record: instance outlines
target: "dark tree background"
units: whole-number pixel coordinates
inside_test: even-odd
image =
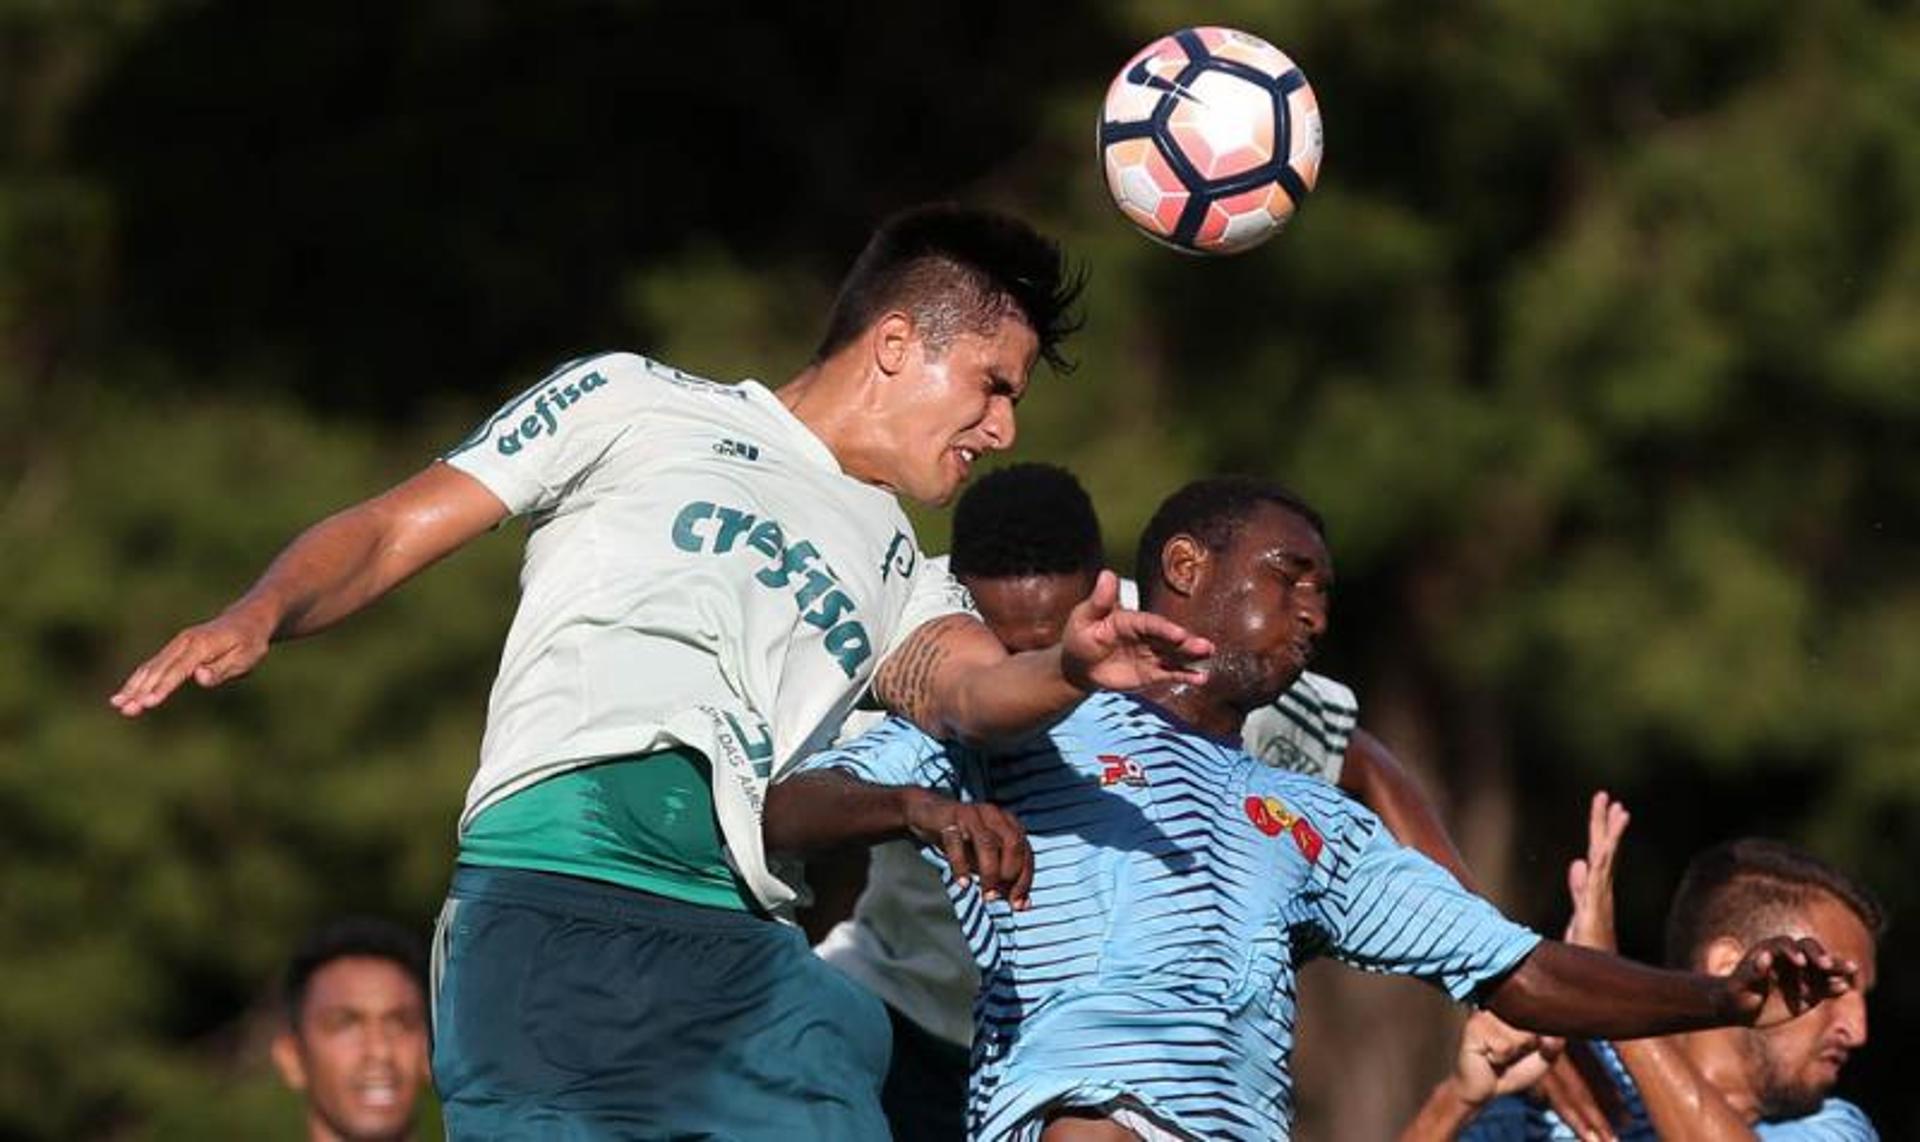
[[[1490,890],[1516,915],[1553,930],[1592,788],[1615,789],[1634,810],[1620,895],[1628,951],[1655,956],[1664,901],[1691,851],[1743,832],[1787,836],[1859,872],[1894,908],[1869,1046],[1842,1083],[1891,1139],[1920,1133],[1900,1072],[1920,993],[1906,975],[1920,814],[1920,321],[1920,16],[1890,3],[1221,4],[744,7],[603,2],[352,5],[149,2],[0,5],[0,637],[0,1137],[244,1137],[291,1133],[296,1111],[264,1067],[273,975],[300,930],[330,912],[373,910],[431,923],[514,589],[516,537],[492,536],[335,633],[279,652],[253,680],[122,724],[103,698],[167,633],[226,601],[305,523],[410,473],[550,362],[599,347],[632,347],[714,376],[781,380],[806,359],[834,279],[878,216],[931,196],[1003,205],[1061,233],[1093,273],[1077,374],[1041,380],[1023,409],[1021,453],[1070,463],[1095,492],[1118,561],[1159,496],[1202,471],[1256,471],[1297,484],[1329,514],[1342,579],[1326,667],[1360,689],[1367,722],[1424,775]],[[1248,27],[1293,52],[1320,91],[1329,142],[1322,184],[1290,232],[1230,261],[1185,260],[1135,237],[1106,203],[1090,147],[1097,102],[1114,67],[1150,36],[1201,19]],[[1301,1138],[1384,1138],[1443,1070],[1454,1016],[1419,986],[1314,968],[1300,1058]]]

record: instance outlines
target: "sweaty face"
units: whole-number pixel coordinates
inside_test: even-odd
[[[1861,968],[1857,988],[1794,1019],[1765,1030],[1750,1032],[1759,1068],[1759,1093],[1763,1114],[1795,1118],[1815,1110],[1835,1084],[1851,1051],[1865,1045],[1868,1035],[1866,993],[1875,982],[1876,964],[1873,937],[1855,914],[1839,901],[1822,894],[1798,916],[1799,922],[1783,934],[1814,937],[1835,957],[1854,961]]]
[[[984,621],[1011,653],[1045,648],[1059,641],[1070,611],[1090,594],[1096,581],[1091,572],[998,577],[962,577],[961,582],[970,591]]]
[[[1250,709],[1271,701],[1295,681],[1310,660],[1317,640],[1326,629],[1329,595],[1333,580],[1331,557],[1320,534],[1302,517],[1278,504],[1260,504],[1222,550],[1212,552],[1194,587],[1190,628],[1215,642],[1216,651],[1209,668],[1211,689]]]
[[[894,490],[921,503],[944,505],[958,493],[979,456],[1011,448],[1016,436],[1015,406],[1025,393],[1039,340],[1022,319],[1003,316],[989,335],[961,332],[937,352],[915,337],[908,346],[905,365],[889,389],[887,425],[895,450]]]
[[[416,1099],[429,1070],[426,1010],[419,985],[392,961],[373,957],[345,957],[326,964],[311,979],[298,1026],[275,1056],[288,1082],[307,1095],[311,1118],[335,1137],[353,1142],[375,1142],[406,1137],[413,1122]]]

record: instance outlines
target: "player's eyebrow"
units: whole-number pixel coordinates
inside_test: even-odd
[[[1336,579],[1332,568],[1310,557],[1301,554],[1285,546],[1275,546],[1262,555],[1263,560],[1277,566],[1296,578],[1314,575],[1320,577],[1322,588],[1330,588]]]
[[[990,368],[988,374],[993,390],[997,393],[1005,393],[1017,405],[1024,396],[1026,391],[1025,387],[1017,384],[1010,378],[996,368]]]

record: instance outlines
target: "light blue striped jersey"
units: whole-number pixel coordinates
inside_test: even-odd
[[[876,785],[924,785],[967,800],[989,800],[1011,810],[1026,827],[1037,857],[1031,909],[1021,913],[943,878],[983,978],[976,1004],[969,1128],[974,1138],[1037,1138],[1046,1112],[1059,1106],[1127,1106],[1181,1135],[1211,1139],[1284,1139],[1293,1113],[1290,1077],[1296,963],[1323,952],[1363,969],[1421,976],[1463,999],[1525,958],[1540,937],[1509,922],[1424,857],[1395,843],[1373,815],[1325,782],[1277,771],[1131,696],[1098,693],[1044,734],[991,756],[934,741],[898,719],[803,764],[802,769],[839,768]]]
[[[1516,1095],[1494,1100],[1460,1135],[1462,1142],[1577,1142],[1577,1135],[1547,1105]],[[1866,1115],[1856,1105],[1829,1097],[1811,1114],[1795,1119],[1755,1124],[1754,1132],[1762,1142],[1878,1142],[1879,1136]],[[1618,1131],[1619,1142],[1660,1142],[1636,1085],[1611,1044],[1596,1041],[1594,1050],[1622,1095],[1628,1117],[1625,1126]]]

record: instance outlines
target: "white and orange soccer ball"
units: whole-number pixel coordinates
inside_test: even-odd
[[[1318,100],[1299,67],[1285,54],[1257,36],[1220,26],[1179,30],[1146,46],[1123,67],[1107,90],[1097,139],[1108,187],[1119,209],[1148,236],[1181,250],[1209,254],[1229,254],[1250,248],[1279,231],[1317,181],[1323,141]]]

